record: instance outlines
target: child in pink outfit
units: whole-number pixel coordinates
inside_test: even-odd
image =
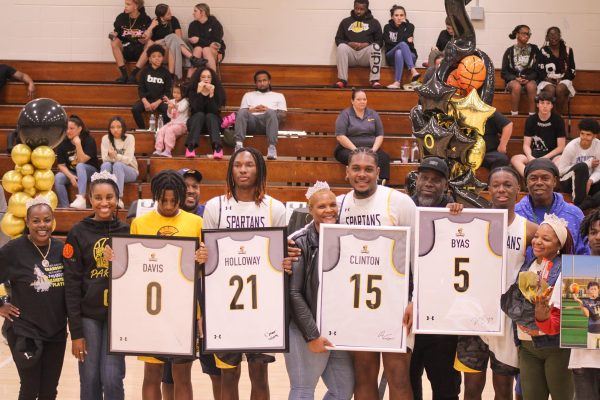
[[[176,143],[177,138],[186,134],[187,130],[186,122],[189,116],[189,103],[187,99],[183,97],[181,88],[178,84],[173,87],[173,99],[169,100],[165,96],[164,100],[168,105],[168,109],[167,113],[171,121],[163,126],[156,134],[154,155],[168,157],[172,157],[171,153]]]

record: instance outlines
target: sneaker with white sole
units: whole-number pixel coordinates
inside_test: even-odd
[[[277,153],[275,145],[269,145],[268,148],[267,159],[270,160],[276,160],[277,158]]]
[[[72,203],[70,203],[70,207],[72,208],[81,209],[86,209],[87,207],[86,200],[84,196],[78,194]]]

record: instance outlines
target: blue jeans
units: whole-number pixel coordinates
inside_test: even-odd
[[[113,400],[120,400],[124,399],[124,391],[123,380],[125,376],[125,358],[121,355],[108,355],[108,342],[107,321],[101,321],[88,318],[82,317],[82,322],[83,332],[86,343],[87,355],[83,363],[79,362],[80,386],[81,400],[102,400],[103,398]]]
[[[314,392],[320,376],[328,389],[323,399],[330,400],[352,399],[354,387],[354,374],[352,360],[349,353],[344,351],[330,351],[326,353],[314,353],[309,350],[307,344],[297,326],[292,321],[289,328],[289,352],[284,355],[291,386],[288,400],[314,400]]]
[[[119,198],[123,198],[124,188],[124,183],[133,182],[137,179],[138,171],[132,167],[125,164],[121,162],[104,162],[101,166],[101,171],[107,171],[112,173],[116,176],[117,180],[117,184],[119,191]]]
[[[416,67],[415,66],[416,56],[411,52],[409,47],[406,42],[401,42],[386,53],[386,60],[389,65],[394,65],[395,73],[395,80],[399,82],[401,81],[404,66],[409,69]]]
[[[86,196],[87,184],[92,174],[98,172],[96,168],[88,164],[82,163],[78,163],[76,167],[77,184],[78,188],[78,195]],[[67,185],[70,185],[70,182],[66,175],[61,172],[58,172],[55,177],[54,187],[58,198],[58,207],[63,207],[61,208],[69,207],[69,201],[67,189]]]

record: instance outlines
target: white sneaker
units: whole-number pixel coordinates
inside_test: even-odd
[[[268,150],[267,159],[270,160],[276,160],[277,158],[277,153],[275,145],[270,145],[268,146]]]
[[[396,81],[391,84],[387,85],[387,88],[390,89],[400,89],[401,87],[401,83],[398,81]]]
[[[86,209],[87,207],[86,200],[84,196],[78,194],[75,199],[70,205],[71,208],[82,209]]]
[[[120,209],[124,209],[125,207],[124,208],[124,203],[122,199],[119,199],[118,204],[118,208]]]
[[[243,148],[243,142],[238,142],[240,141],[236,142],[234,151],[236,151],[242,148]]]

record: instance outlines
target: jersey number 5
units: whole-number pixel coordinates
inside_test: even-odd
[[[243,289],[244,281],[242,277],[237,275],[231,277],[229,284],[231,286],[237,285],[237,288],[233,298],[230,304],[230,310],[244,310],[244,304],[238,304],[238,301]],[[252,309],[257,309],[257,288],[256,275],[251,275],[247,278],[246,282],[251,285],[251,299]]]
[[[462,285],[458,284],[459,283],[454,283],[454,287],[457,292],[463,293],[467,291],[469,287],[469,273],[465,269],[461,270],[460,265],[462,263],[469,263],[469,258],[455,258],[454,265],[454,275],[457,277],[462,277],[463,279]]]
[[[382,293],[379,287],[374,286],[374,281],[378,280],[382,280],[382,275],[367,275],[367,288],[366,290],[367,294],[373,293],[375,297],[373,300],[370,299],[365,302],[368,308],[373,309],[377,309],[381,305],[381,301]],[[355,274],[350,277],[350,282],[354,281],[354,299],[353,308],[359,308],[360,298],[361,274]]]

